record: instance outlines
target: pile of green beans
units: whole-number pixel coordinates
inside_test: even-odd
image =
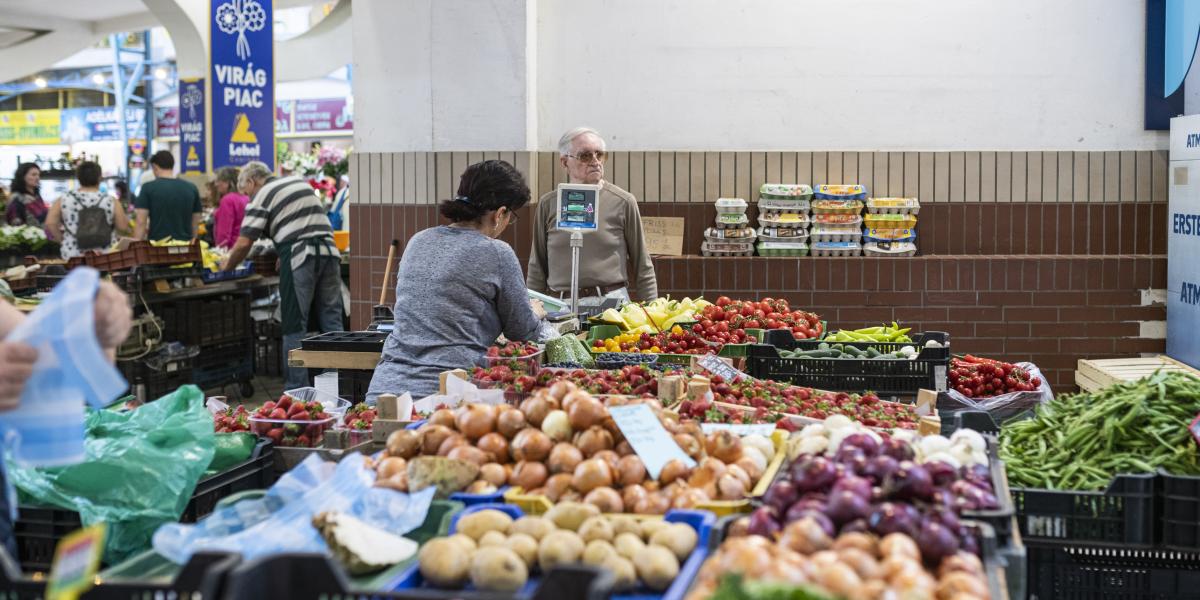
[[[1187,428],[1200,410],[1200,379],[1178,372],[1158,372],[1138,381],[1115,385],[1096,392],[1065,395],[1039,407],[1031,419],[1007,423],[1002,428],[999,455],[1006,464],[1010,484],[1017,487],[1075,490],[1103,490],[1117,473],[1152,473],[1159,469],[1182,475],[1200,475],[1200,451]]]

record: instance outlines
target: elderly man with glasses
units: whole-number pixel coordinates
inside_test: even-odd
[[[559,141],[560,160],[572,183],[595,184],[602,186],[599,199],[600,220],[595,231],[586,235],[580,255],[579,294],[581,299],[600,297],[630,299],[629,288],[632,283],[639,300],[645,301],[657,298],[657,285],[654,267],[646,247],[637,200],[632,194],[604,179],[604,167],[607,156],[604,139],[594,130],[582,127],[566,132]],[[527,287],[564,298],[570,297],[571,265],[570,232],[556,229],[556,190],[541,196],[534,215],[532,252],[528,264]],[[631,261],[635,272],[631,282],[626,264]]]

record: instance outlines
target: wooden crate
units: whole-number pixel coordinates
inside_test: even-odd
[[[1137,380],[1150,375],[1158,370],[1184,372],[1200,377],[1200,371],[1188,365],[1164,355],[1149,357],[1106,359],[1080,359],[1075,374],[1076,383],[1084,392],[1092,392],[1115,384]]]

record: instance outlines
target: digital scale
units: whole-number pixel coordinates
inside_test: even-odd
[[[598,228],[601,185],[588,184],[562,183],[557,186],[557,229],[570,231],[571,265],[571,314],[579,314],[579,257],[583,242],[583,233],[594,231]]]

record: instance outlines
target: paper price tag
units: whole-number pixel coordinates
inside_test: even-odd
[[[46,591],[46,600],[74,600],[94,585],[94,577],[99,568],[101,555],[103,550],[106,527],[103,522],[74,532],[60,541],[57,547],[48,580]]]
[[[725,381],[734,382],[749,378],[749,376],[726,363],[719,357],[714,354],[708,354],[699,359],[696,364],[710,373],[722,377]]]
[[[1189,426],[1189,430],[1194,440],[1200,445],[1200,415],[1199,413]]]
[[[774,424],[736,424],[714,423],[701,423],[702,431],[706,434],[722,430],[728,430],[739,436],[760,435],[766,437],[770,437],[776,428]]]
[[[683,451],[663,427],[661,423],[650,408],[643,404],[627,406],[610,407],[609,411],[616,424],[637,455],[641,458],[651,479],[657,480],[663,466],[670,461],[676,459],[683,461],[688,468],[694,467],[697,463]]]

